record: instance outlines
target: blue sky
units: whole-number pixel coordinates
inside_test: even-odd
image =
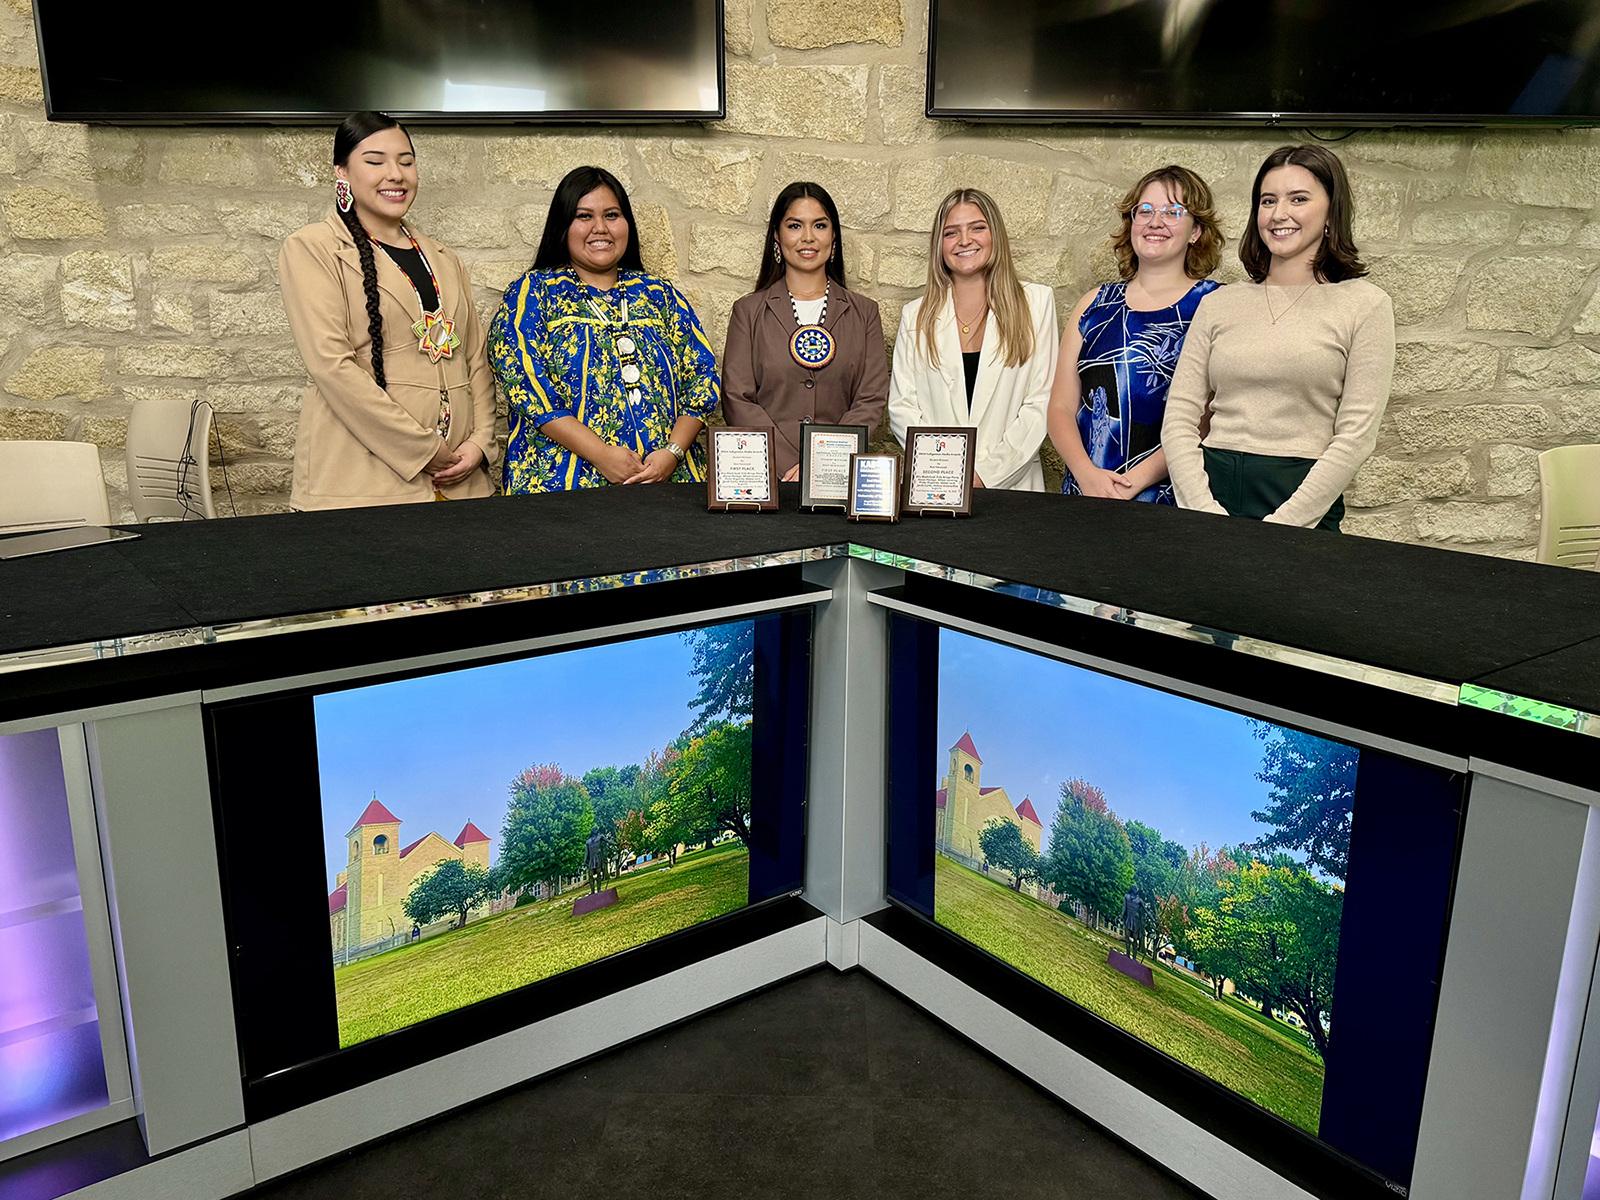
[[[577,777],[596,766],[635,764],[679,735],[695,719],[689,703],[696,693],[689,646],[676,633],[317,696],[315,703],[328,887],[347,860],[345,834],[375,794],[400,821],[401,847],[435,830],[452,842],[469,818],[490,838],[496,858],[510,779],[534,763],[555,762]]]
[[[1246,718],[1231,712],[947,629],[940,632],[938,779],[949,771],[949,749],[968,731],[983,761],[982,786],[1003,786],[1014,805],[1029,795],[1048,836],[1062,781],[1079,776],[1103,789],[1111,810],[1124,820],[1137,819],[1191,850],[1202,841],[1212,848],[1254,840],[1267,830],[1248,815],[1264,805],[1267,787],[1256,779],[1264,743],[1256,739]]]

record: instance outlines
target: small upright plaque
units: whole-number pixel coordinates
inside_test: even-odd
[[[707,475],[708,509],[712,511],[730,511],[742,509],[765,511],[778,509],[777,472],[770,430],[728,427],[713,427],[708,430],[708,464]]]
[[[975,468],[976,429],[972,427],[912,427],[907,430],[905,446],[906,458],[903,507],[907,513],[921,515],[970,516]]]
[[[894,521],[899,520],[899,457],[891,454],[855,454],[849,457],[849,481],[846,515],[849,520]]]
[[[868,452],[869,428],[859,425],[830,425],[803,423],[801,427],[800,465],[801,509],[835,508],[846,509],[849,491],[850,457]]]

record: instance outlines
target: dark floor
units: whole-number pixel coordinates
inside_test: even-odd
[[[251,1200],[407,1200],[442,1197],[484,1200],[542,1197],[740,1197],[970,1197],[1192,1200],[1196,1194],[962,1040],[893,992],[860,972],[842,975],[825,968],[487,1103],[252,1193]]]

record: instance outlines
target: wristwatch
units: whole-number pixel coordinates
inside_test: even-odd
[[[686,458],[686,451],[674,441],[669,440],[666,444],[665,448],[669,450],[675,457],[679,465],[683,464]]]

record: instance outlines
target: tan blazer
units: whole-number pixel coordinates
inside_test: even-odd
[[[997,321],[987,322],[970,409],[966,395],[963,362],[952,297],[947,295],[933,333],[941,361],[935,367],[916,339],[916,320],[924,299],[913,300],[904,310],[894,351],[889,417],[893,434],[903,445],[910,425],[977,427],[976,472],[987,487],[1039,491],[1045,490],[1039,451],[1045,435],[1045,414],[1056,366],[1058,343],[1053,292],[1041,284],[1023,283],[1033,325],[1034,352],[1026,362],[1012,368],[1000,362]]]
[[[484,467],[444,492],[450,500],[492,495],[489,468],[496,460],[494,384],[466,270],[453,252],[419,233],[416,238],[437,277],[443,308],[462,344],[437,366],[419,351],[411,327],[421,316],[416,292],[403,272],[386,253],[374,246],[384,339],[386,390],[377,388],[371,365],[371,344],[359,253],[348,229],[335,213],[323,221],[299,230],[284,243],[279,266],[283,301],[293,336],[312,380],[304,395],[296,443],[291,503],[296,509],[325,509],[433,500],[434,486],[423,470],[437,450],[442,390],[449,392],[452,416],[448,442],[453,449],[470,439],[484,451]]]
[[[824,424],[861,424],[875,432],[883,416],[888,396],[889,374],[878,303],[832,284],[823,323],[836,340],[834,358],[816,371],[799,366],[790,353],[789,342],[797,326],[786,283],[782,278],[768,289],[742,297],[733,307],[725,348],[722,377],[724,418],[729,425],[773,429],[779,475],[798,465],[801,418]]]

